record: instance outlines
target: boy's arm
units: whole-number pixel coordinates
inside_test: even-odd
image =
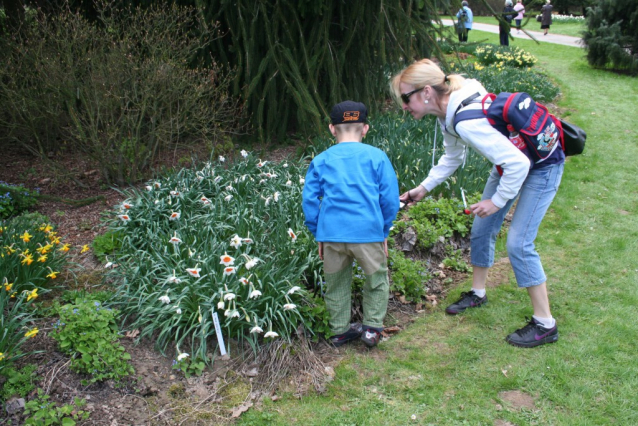
[[[323,195],[321,190],[319,178],[313,161],[309,167],[305,178],[305,182],[302,194],[302,207],[305,217],[305,224],[311,233],[316,237],[319,213],[321,201],[320,199]]]
[[[381,209],[384,219],[384,237],[387,238],[396,216],[399,209],[399,193],[398,182],[396,174],[391,163],[385,154],[380,166],[379,175],[380,180],[379,185],[380,190],[379,199]]]

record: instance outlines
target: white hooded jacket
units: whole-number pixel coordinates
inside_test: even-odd
[[[468,79],[462,88],[451,93],[447,109],[445,120],[437,119],[443,131],[445,153],[440,159],[436,166],[431,169],[427,178],[420,184],[429,192],[454,173],[459,166],[463,163],[466,146],[471,147],[495,165],[501,166],[503,173],[496,191],[492,199],[495,206],[502,208],[511,199],[515,198],[527,176],[530,168],[530,160],[503,135],[489,124],[487,118],[460,121],[457,125],[456,133],[453,125],[454,117],[461,102],[478,92],[480,100],[487,93],[484,87],[476,80]],[[467,109],[482,108],[481,102],[468,104]]]

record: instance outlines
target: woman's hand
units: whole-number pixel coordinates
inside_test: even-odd
[[[423,199],[427,194],[427,190],[421,185],[418,186],[400,195],[399,200],[409,206],[413,206],[419,201]]]
[[[471,213],[476,215],[482,218],[489,216],[497,212],[500,208],[495,206],[491,200],[492,199],[483,200],[478,203],[474,204],[470,206]]]

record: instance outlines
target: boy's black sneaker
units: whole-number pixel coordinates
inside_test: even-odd
[[[340,347],[346,343],[359,338],[362,334],[362,325],[359,323],[352,323],[347,331],[341,334],[333,336],[329,339],[330,343],[336,347]]]
[[[448,306],[445,311],[447,314],[454,315],[458,314],[464,311],[469,308],[479,307],[480,306],[487,303],[487,294],[482,298],[478,296],[471,290],[467,292],[462,292],[460,298],[454,303]]]
[[[366,327],[362,334],[361,339],[367,347],[371,348],[377,345],[381,338],[381,330],[369,327]]]
[[[531,318],[527,325],[511,334],[506,337],[506,342],[514,346],[530,348],[548,343],[553,343],[557,341],[559,336],[556,324],[553,328],[545,328],[533,318]]]

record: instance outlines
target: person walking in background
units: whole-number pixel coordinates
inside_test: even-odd
[[[512,0],[506,0],[504,8],[502,14],[503,21],[499,21],[499,27],[500,45],[505,46],[509,46],[509,38],[511,26],[511,22],[516,14],[514,9],[512,6]]]
[[[547,35],[549,30],[552,23],[552,11],[553,7],[551,4],[551,0],[546,0],[546,4],[541,8],[541,29],[544,29],[544,35]]]
[[[396,174],[386,154],[378,148],[361,143],[369,129],[367,122],[367,109],[362,103],[346,101],[334,106],[330,114],[331,122],[328,128],[338,143],[313,159],[307,172],[302,197],[302,206],[305,216],[305,224],[318,242],[319,257],[323,260],[326,283],[325,296],[326,307],[330,315],[329,325],[334,335],[330,340],[335,347],[359,338],[369,347],[375,347],[380,340],[387,308],[389,292],[389,281],[387,265],[387,238],[399,208],[399,192]],[[363,324],[350,324],[351,312],[352,271],[354,258],[364,271],[366,279],[363,288]]]
[[[409,66],[391,79],[391,93],[398,103],[417,120],[429,115],[437,117],[444,136],[444,154],[422,183],[401,195],[400,200],[411,206],[421,200],[433,189],[454,173],[464,162],[466,148],[471,147],[495,165],[486,183],[481,201],[470,206],[474,219],[471,234],[471,261],[473,268],[472,289],[462,293],[460,299],[446,308],[446,313],[453,315],[487,304],[486,286],[489,268],[494,264],[495,244],[506,215],[517,199],[517,206],[513,214],[507,237],[507,252],[519,287],[526,288],[533,308],[533,316],[526,325],[505,337],[508,343],[520,347],[531,347],[558,341],[557,323],[551,315],[546,283],[547,279],[534,243],[541,223],[559,187],[564,167],[565,156],[562,149],[554,149],[559,141],[553,138],[548,149],[552,149],[543,162],[533,162],[505,136],[493,127],[486,117],[459,121],[455,128],[454,119],[458,109],[481,110],[482,102],[471,102],[472,98],[481,100],[486,94],[486,89],[477,80],[467,79],[457,74],[447,75],[432,61],[424,59]]]
[[[517,0],[517,4],[514,6],[514,10],[518,13],[514,19],[515,19],[516,26],[517,30],[517,33],[520,33],[522,21],[524,17],[525,9],[524,5],[522,4],[522,0]]]
[[[473,19],[473,15],[472,11],[469,7],[468,2],[464,0],[462,3],[462,7],[457,13],[457,30],[459,42],[467,42],[468,38],[468,34],[472,27]]]

